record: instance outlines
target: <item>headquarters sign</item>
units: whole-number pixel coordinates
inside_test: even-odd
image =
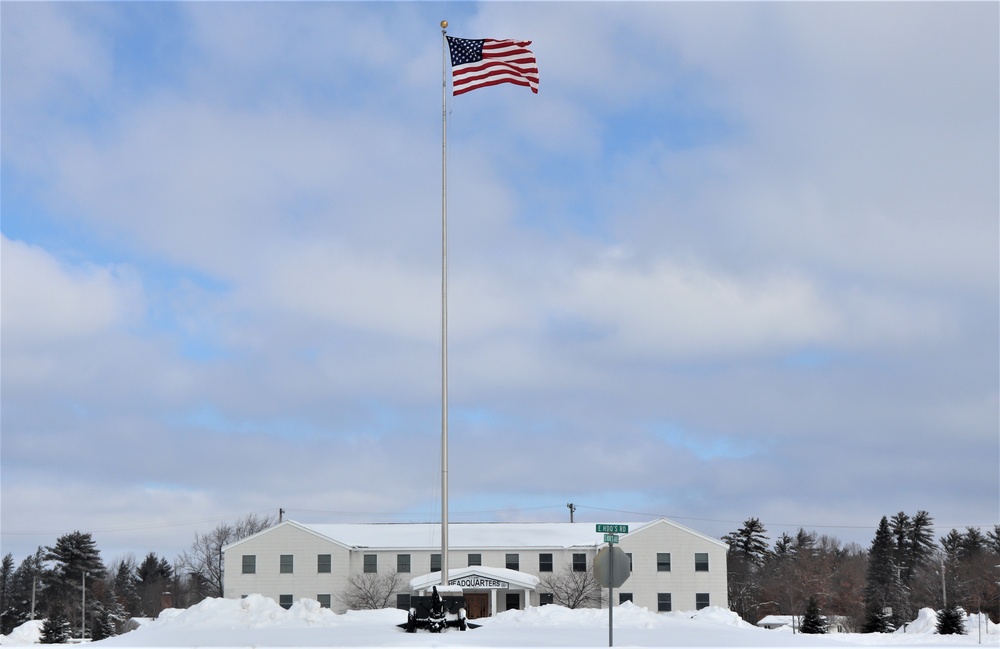
[[[465,577],[450,580],[448,584],[468,588],[506,589],[509,589],[509,582],[502,581],[491,577],[473,574]]]

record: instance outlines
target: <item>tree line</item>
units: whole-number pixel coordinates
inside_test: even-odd
[[[770,614],[815,618],[821,610],[826,617],[836,615],[850,630],[861,632],[890,632],[912,621],[922,607],[939,611],[939,619],[953,619],[957,611],[981,612],[1000,622],[1000,524],[984,535],[978,528],[968,527],[964,532],[953,529],[935,542],[932,516],[923,510],[911,516],[904,512],[882,517],[869,548],[853,544],[841,544],[837,539],[801,529],[793,536],[783,532],[772,544],[759,518],[748,518],[739,529],[721,538],[728,543],[728,583],[730,608],[752,624]]]
[[[794,536],[783,532],[772,544],[759,518],[748,518],[739,529],[721,538],[728,544],[728,593],[730,609],[752,624],[769,614],[800,616],[803,631],[822,627],[823,616],[836,616],[853,631],[886,633],[914,619],[918,610],[927,606],[946,614],[938,618],[953,621],[957,609],[983,612],[1000,622],[1000,524],[984,535],[978,528],[954,529],[935,542],[932,517],[923,510],[911,516],[903,512],[881,520],[869,549],[801,529]],[[12,554],[6,554],[0,567],[0,634],[6,635],[25,621],[44,618],[43,641],[55,643],[82,636],[97,640],[127,631],[132,617],[155,617],[165,608],[187,608],[209,597],[223,597],[224,546],[274,525],[278,517],[250,514],[231,524],[225,522],[206,534],[197,533],[191,547],[172,562],[151,552],[140,561],[130,554],[105,566],[91,534],[78,531],[61,536],[52,547],[40,547],[16,567]],[[601,605],[600,589],[596,582],[548,583],[557,603],[572,607]],[[356,583],[350,583],[343,600],[351,608],[388,606],[396,585]],[[592,572],[570,574],[586,580]]]
[[[131,618],[156,617],[164,608],[187,608],[209,597],[222,597],[224,566],[223,547],[274,525],[278,517],[249,514],[232,523],[222,523],[206,534],[196,533],[192,546],[172,562],[150,551],[141,561],[130,555],[105,565],[91,534],[77,531],[59,537],[53,546],[39,548],[15,568],[13,556],[8,552],[0,566],[0,634],[6,635],[24,622],[34,619],[45,620],[42,632],[42,643],[60,643],[82,636],[96,641],[128,631]]]

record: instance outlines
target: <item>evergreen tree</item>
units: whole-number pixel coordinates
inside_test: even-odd
[[[904,571],[912,569],[911,559],[913,523],[907,514],[901,511],[893,516],[889,523],[891,533],[894,539],[894,559],[897,566],[901,567]],[[904,581],[907,579],[904,574]]]
[[[755,619],[761,587],[761,570],[770,553],[767,543],[766,531],[758,518],[751,518],[746,520],[740,529],[721,538],[729,545],[727,557],[728,571],[728,597],[731,609],[744,619]]]
[[[943,609],[938,611],[937,632],[942,635],[959,634],[965,634],[965,613],[962,608],[954,604]]]
[[[158,558],[155,553],[150,552],[136,570],[136,589],[140,597],[143,615],[149,617],[156,617],[163,610],[163,594],[170,591],[170,581],[173,575],[173,569],[165,558]]]
[[[964,541],[962,534],[953,528],[948,534],[940,539],[941,546],[949,559],[958,559],[961,554]]]
[[[875,632],[883,633],[893,631],[897,625],[898,617],[901,613],[901,594],[902,588],[894,556],[895,543],[887,519],[884,515],[881,520],[869,552],[869,561],[863,593],[865,616],[862,631],[866,633]]]
[[[10,626],[11,630],[32,618],[32,605],[33,589],[36,602],[36,610],[42,611],[47,609],[47,596],[42,579],[44,574],[43,563],[44,549],[39,547],[35,554],[24,559],[13,574],[7,606],[3,613],[4,624]]]
[[[798,558],[810,558],[815,554],[816,538],[816,534],[812,532],[806,532],[803,528],[799,528],[791,548],[792,553]]]
[[[91,583],[105,576],[106,571],[95,543],[91,534],[78,531],[61,536],[54,546],[46,548],[44,559],[55,562],[52,575],[52,584],[57,590],[59,595],[76,594],[83,582],[84,572]]]
[[[138,617],[142,616],[141,598],[136,589],[137,576],[134,557],[130,556],[126,559],[122,559],[113,570],[112,579],[112,589],[125,611],[127,617]]]
[[[788,534],[783,532],[781,536],[776,540],[774,548],[774,555],[777,557],[781,557],[791,555],[794,541]]]
[[[966,527],[966,533],[961,535],[961,540],[959,543],[959,552],[963,559],[975,557],[987,549],[987,540],[979,529],[974,527]]]
[[[56,601],[50,608],[42,627],[40,642],[43,644],[62,644],[67,642],[71,639],[70,623],[61,604]]]
[[[911,521],[909,545],[909,562],[915,569],[926,565],[934,554],[933,520],[927,511],[919,510]]]
[[[1000,555],[1000,525],[994,525],[993,530],[987,532],[987,547],[995,554]]]
[[[866,604],[864,618],[861,630],[862,633],[891,633],[894,629],[890,616],[885,610]]]
[[[4,557],[0,566],[0,635],[9,635],[15,626],[11,624],[14,614],[14,610],[12,606],[15,568],[12,554],[8,553]]]
[[[96,641],[112,637],[118,634],[118,622],[116,614],[109,610],[104,602],[97,604],[97,609],[93,617],[92,641]],[[119,610],[121,605],[118,605]]]
[[[741,528],[731,534],[723,536],[722,540],[730,545],[730,551],[743,557],[748,561],[756,565],[762,565],[770,553],[767,541],[766,530],[758,518],[753,517],[746,520]]]
[[[107,574],[95,542],[90,534],[77,531],[59,537],[54,546],[46,548],[45,560],[55,561],[51,571],[47,576],[47,586],[51,591],[49,597],[50,603],[57,600],[75,628],[84,613],[81,609],[81,587],[86,586],[86,599],[94,602],[93,589],[94,585]]]
[[[815,596],[811,596],[808,601],[805,613],[800,628],[800,632],[806,634],[823,634],[827,633],[827,623],[825,619],[821,614],[819,606]]]

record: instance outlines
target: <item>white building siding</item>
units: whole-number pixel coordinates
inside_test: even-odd
[[[726,545],[665,520],[661,520],[622,537],[620,545],[623,551],[632,555],[632,575],[617,591],[615,599],[617,604],[618,593],[632,592],[635,605],[658,611],[659,593],[670,593],[671,610],[694,610],[698,607],[697,594],[707,594],[709,605],[728,608]],[[658,571],[657,553],[670,553],[670,571]],[[698,571],[695,564],[695,553],[708,554],[708,571]]]
[[[331,594],[333,607],[337,609],[336,598],[347,586],[347,578],[354,570],[350,549],[294,525],[279,525],[247,539],[225,552],[226,568],[224,579],[225,597],[240,597],[253,593],[260,593],[280,601],[280,595],[291,596],[293,602],[303,598],[318,599],[318,595]],[[319,573],[318,556],[331,554],[331,573]],[[289,574],[280,573],[281,555],[291,555],[293,559],[293,571]],[[243,572],[243,556],[255,557],[256,571],[250,575]]]
[[[328,595],[333,609],[343,611],[339,598],[347,588],[349,576],[364,574],[365,555],[376,555],[378,575],[396,571],[398,554],[409,554],[410,572],[401,574],[405,585],[410,579],[431,573],[431,556],[440,552],[439,541],[426,536],[426,526],[369,526],[303,525],[288,521],[224,548],[227,569],[224,578],[225,597],[235,598],[255,592],[285,602]],[[633,557],[633,574],[615,593],[614,604],[618,603],[620,593],[631,593],[633,602],[656,612],[660,593],[670,593],[672,610],[695,610],[698,592],[707,595],[709,605],[726,607],[726,544],[661,518],[651,523],[631,524],[632,533],[621,536],[620,546]],[[452,545],[449,554],[449,569],[464,568],[469,565],[469,554],[481,554],[481,566],[506,569],[507,554],[518,554],[518,571],[543,579],[572,568],[573,554],[584,554],[589,568],[603,543],[593,524],[452,524],[450,537],[485,546]],[[546,588],[542,583],[524,599],[522,590],[519,605],[537,606]],[[657,553],[670,552],[671,571],[657,572]],[[331,573],[318,573],[317,556],[331,554]],[[242,573],[242,556],[255,556],[256,570],[251,574]],[[695,552],[708,555],[708,571],[695,571]],[[552,554],[552,572],[541,572],[539,564],[541,554]],[[293,571],[289,574],[280,572],[282,554],[293,556]],[[506,610],[506,590],[494,593],[497,611]],[[371,546],[382,538],[387,540],[385,547]]]

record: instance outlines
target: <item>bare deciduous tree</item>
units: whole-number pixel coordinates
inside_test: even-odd
[[[238,519],[234,524],[222,523],[206,534],[196,533],[196,538],[189,551],[184,551],[179,560],[179,564],[194,578],[200,589],[200,597],[223,597],[224,558],[222,552],[223,547],[274,525],[277,521],[277,517],[273,515],[263,516],[251,513]]]
[[[388,608],[395,606],[394,595],[401,591],[403,584],[403,578],[394,570],[386,573],[364,573],[353,575],[348,579],[348,586],[338,598],[349,610],[370,610]]]
[[[593,565],[588,563],[585,571],[574,571],[570,565],[565,566],[557,572],[548,573],[540,579],[540,590],[550,591],[553,596],[553,603],[572,609],[592,607],[600,607],[605,602],[601,587],[593,573]]]

